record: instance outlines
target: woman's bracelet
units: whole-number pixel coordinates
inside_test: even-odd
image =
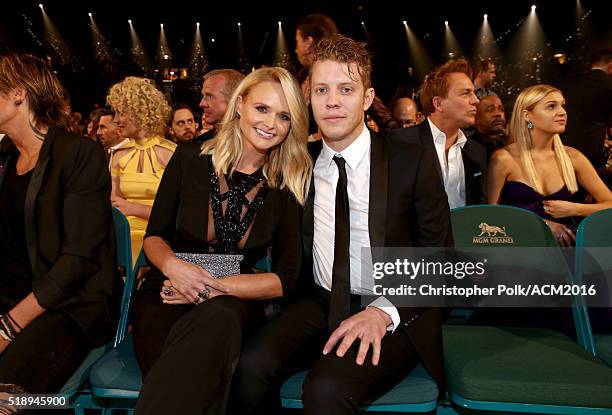
[[[6,341],[11,342],[13,341],[22,329],[16,321],[12,317],[9,313],[0,316],[0,337]],[[16,326],[20,330],[18,331],[16,330]]]

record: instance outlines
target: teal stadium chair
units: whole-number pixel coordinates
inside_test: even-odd
[[[123,337],[125,331],[121,331],[121,324],[119,324],[115,337],[111,343],[92,350],[80,366],[70,378],[63,386],[58,393],[69,397],[70,407],[76,415],[84,415],[86,409],[102,409],[92,395],[91,388],[88,381],[93,365],[107,353],[111,351],[113,347],[117,345]],[[116,264],[124,271],[127,281],[132,273],[132,261],[130,253],[131,248],[129,223],[123,214],[114,207],[112,213],[114,228],[116,256]],[[127,286],[123,294],[123,301],[125,301]]]
[[[136,262],[132,267],[130,230],[128,221],[118,210],[112,209],[116,225],[117,249],[118,265],[125,269],[125,286],[121,303],[121,313],[116,337],[112,348],[96,361],[89,374],[89,382],[91,386],[91,391],[95,401],[100,403],[103,415],[111,414],[115,409],[122,409],[132,412],[141,386],[141,373],[133,351],[132,336],[127,333],[130,315],[132,297],[136,282],[136,278],[141,267],[147,266],[146,259],[142,250]]]
[[[605,273],[608,285],[612,284],[612,256],[611,252],[612,242],[612,209],[607,209],[593,214],[584,219],[577,230],[576,239],[575,275],[582,282],[586,276],[592,273]],[[610,366],[612,366],[612,334],[596,334],[594,348],[595,354]],[[609,307],[608,312],[612,311]]]
[[[563,334],[553,330],[530,327],[462,326],[444,325],[443,332],[445,368],[450,400],[455,407],[439,408],[438,413],[451,413],[458,405],[457,413],[467,410],[471,413],[524,413],[592,415],[597,414],[612,414],[612,371],[593,355],[590,348],[592,341],[586,308],[582,302],[575,301],[573,305],[573,316],[577,334],[577,342]],[[507,234],[512,236],[514,247],[548,247],[547,261],[560,267],[566,275],[566,280],[574,281],[563,255],[549,229],[538,216],[526,210],[504,206],[482,205],[453,209],[451,217],[456,248],[474,248],[473,238],[481,223],[504,227]],[[531,265],[533,258],[512,256],[513,263]]]
[[[102,415],[110,415],[115,410],[125,410],[132,415],[142,384],[142,375],[134,353],[132,335],[127,332],[130,317],[132,298],[135,287],[136,277],[141,267],[147,266],[146,258],[142,249],[135,265],[126,278],[124,293],[122,300],[121,314],[116,341],[114,347],[98,360],[92,368],[89,379],[93,396],[102,403]],[[131,258],[131,246],[125,252],[127,258]]]

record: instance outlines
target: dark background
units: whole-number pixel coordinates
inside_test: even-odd
[[[522,49],[513,38],[522,21],[530,13],[531,1],[386,1],[311,1],[307,2],[253,1],[245,3],[233,1],[165,1],[160,5],[139,1],[81,1],[77,3],[47,0],[43,2],[46,12],[67,44],[72,56],[58,56],[58,51],[48,46],[38,1],[5,2],[0,13],[0,52],[26,51],[48,58],[72,96],[73,108],[87,113],[97,104],[103,104],[108,86],[128,75],[145,75],[160,78],[157,73],[140,69],[131,58],[128,19],[132,19],[135,29],[154,64],[162,21],[172,56],[172,66],[185,67],[189,65],[189,57],[195,31],[195,23],[199,22],[209,69],[231,67],[244,70],[273,63],[278,28],[277,21],[281,21],[292,61],[283,62],[289,67],[300,68],[293,52],[295,27],[298,20],[306,14],[317,12],[328,14],[336,21],[340,31],[367,42],[372,53],[374,65],[374,87],[385,102],[392,98],[397,85],[408,81],[407,68],[415,64],[409,61],[408,46],[402,20],[407,20],[409,26],[424,44],[433,64],[444,62],[449,57],[443,53],[444,19],[448,21],[463,50],[465,57],[474,61],[473,45],[482,22],[482,16],[485,12],[503,54],[497,57],[500,95],[507,101],[511,101],[521,87],[537,82],[558,83],[587,67],[591,50],[612,45],[610,14],[604,1],[581,0],[582,9],[588,13],[579,32],[576,17],[577,0],[537,1],[537,14],[549,44],[542,49],[542,57],[536,66],[521,58]],[[190,73],[190,79],[163,85],[164,89],[179,100],[197,104],[200,73]],[[89,11],[112,49],[111,56],[96,54],[92,45]],[[244,42],[244,54],[239,53],[237,22],[241,22]],[[553,53],[566,53],[568,60],[563,66],[553,59]],[[360,22],[365,22],[366,33]]]

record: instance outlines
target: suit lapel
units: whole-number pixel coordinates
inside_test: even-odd
[[[370,247],[385,247],[386,216],[388,197],[388,183],[389,165],[387,141],[382,137],[372,132],[371,145],[370,178],[369,201],[369,213],[368,222],[370,242]]]
[[[432,135],[428,120],[427,119],[419,125],[419,133],[421,144],[427,149],[432,152],[437,162],[435,164],[436,171],[438,172],[440,180],[443,181],[443,177],[440,164],[438,158],[437,152],[435,147],[433,135]]]
[[[465,185],[466,201],[466,205],[469,205],[479,203],[475,201],[478,190],[474,188],[474,174],[478,173],[479,169],[474,161],[473,149],[468,138],[468,140],[465,144],[461,150],[463,165],[464,163]]]
[[[303,219],[303,235],[304,251],[308,259],[312,260],[312,251],[314,228],[314,209],[315,187],[314,172],[313,172],[308,194],[304,208]],[[320,140],[309,144],[308,149],[313,161],[313,170],[319,155],[322,149],[322,141]]]
[[[41,188],[50,157],[49,153],[55,138],[55,130],[50,128],[45,138],[39,154],[38,160],[31,177],[26,194],[24,206],[24,219],[26,243],[32,271],[35,274],[35,269],[37,254],[37,232],[35,224],[35,202]]]

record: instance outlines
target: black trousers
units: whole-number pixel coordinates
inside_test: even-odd
[[[280,409],[279,389],[283,382],[291,375],[305,369],[311,368],[304,382],[302,399],[304,406],[303,414],[357,414],[362,404],[383,394],[405,377],[416,365],[417,355],[410,339],[401,328],[383,337],[379,364],[375,367],[371,362],[371,348],[362,367],[355,363],[359,345],[358,338],[342,359],[335,355],[335,350],[326,355],[321,354],[323,347],[330,335],[327,322],[329,305],[329,293],[319,288],[310,296],[292,304],[260,329],[245,345],[234,379],[230,407],[232,414],[277,414]]]
[[[151,368],[161,355],[167,337],[173,325],[183,316],[193,309],[194,305],[171,305],[163,303],[159,294],[163,283],[159,280],[147,280],[134,296],[133,329],[134,350],[144,379]]]
[[[34,320],[22,331],[5,351],[0,356],[0,383],[13,384],[19,386],[29,393],[57,393],[63,385],[80,365],[93,347],[80,327],[71,317],[61,311],[49,311]]]
[[[145,378],[136,408],[136,414],[177,414],[186,415],[207,413],[212,414],[224,414],[233,375],[238,362],[243,344],[246,338],[265,321],[265,315],[260,304],[254,301],[249,301],[230,296],[219,296],[205,302],[189,311],[174,324],[167,337],[160,357],[154,364]]]

